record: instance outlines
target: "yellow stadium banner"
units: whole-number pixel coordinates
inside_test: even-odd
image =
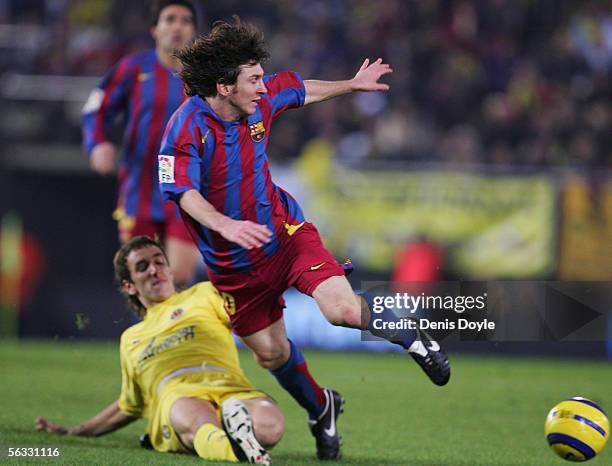
[[[562,200],[559,270],[559,275],[562,280],[612,280],[612,180],[596,182],[579,176],[573,176],[564,182],[564,189]]]
[[[307,146],[297,166],[308,190],[304,206],[307,216],[313,220],[321,231],[327,246],[339,257],[350,257],[361,266],[380,271],[391,270],[398,247],[407,241],[422,236],[444,247],[446,267],[463,278],[532,278],[549,276],[554,268],[554,247],[556,187],[548,176],[495,175],[437,170],[401,171],[359,171],[337,166],[333,162],[330,147],[318,140]]]

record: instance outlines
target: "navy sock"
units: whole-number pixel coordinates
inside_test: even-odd
[[[410,347],[417,337],[417,330],[405,328],[407,329],[395,330],[376,328],[381,326],[382,323],[399,323],[403,320],[395,314],[392,310],[383,306],[383,311],[379,313],[372,311],[375,309],[374,300],[375,296],[367,292],[362,292],[358,294],[364,299],[368,306],[370,311],[370,318],[366,329],[376,336],[382,338],[399,345],[406,349]]]
[[[276,378],[279,383],[307,412],[310,419],[313,420],[317,419],[325,407],[325,395],[322,389],[312,377],[302,354],[298,347],[290,340],[288,340],[290,345],[290,356],[287,362],[278,369],[270,370],[271,374]]]

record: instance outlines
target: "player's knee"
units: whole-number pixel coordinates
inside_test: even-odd
[[[361,327],[361,311],[358,301],[342,301],[337,304],[336,311],[330,316],[329,321],[334,325],[356,328]]]
[[[277,369],[287,362],[289,358],[289,348],[279,345],[275,346],[271,345],[263,348],[258,348],[254,354],[256,361],[260,366],[266,369]]]
[[[284,416],[276,404],[269,403],[270,407],[266,408],[264,413],[254,418],[254,428],[255,434],[258,440],[265,448],[269,449],[276,445],[281,439],[284,433],[285,428],[284,421]]]
[[[270,449],[279,443],[284,433],[284,420],[281,416],[281,421],[275,424],[268,425],[265,429],[260,430],[262,435],[258,434],[256,429],[255,431],[259,441],[266,449]]]

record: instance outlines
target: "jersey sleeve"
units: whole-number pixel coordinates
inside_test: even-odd
[[[134,377],[134,371],[124,349],[124,339],[122,336],[121,344],[120,357],[122,377],[122,382],[121,391],[118,402],[119,407],[124,414],[131,417],[141,417],[144,406],[141,390]]]
[[[86,152],[89,156],[92,150],[97,144],[108,141],[110,132],[116,116],[125,109],[133,78],[133,71],[129,58],[124,58],[112,68],[104,77],[98,87],[92,90],[82,110],[82,130],[83,144]]]
[[[200,190],[201,166],[200,145],[195,138],[202,132],[192,122],[193,112],[187,117],[180,107],[170,120],[166,128],[158,157],[158,174],[160,191],[166,200],[172,200],[178,203],[181,194],[191,189]]]
[[[305,89],[302,77],[298,73],[291,71],[284,71],[273,75],[264,77],[264,81],[268,92],[266,96],[270,103],[272,112],[272,118],[276,118],[281,113],[286,110],[299,107],[304,105],[305,97]]]

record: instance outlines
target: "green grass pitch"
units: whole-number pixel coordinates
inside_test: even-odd
[[[344,440],[343,459],[335,464],[343,465],[487,466],[568,465],[549,450],[543,435],[543,423],[548,410],[562,399],[577,395],[591,398],[609,410],[612,405],[612,374],[609,363],[600,362],[451,355],[453,372],[450,384],[443,388],[434,387],[410,358],[400,354],[330,353],[307,351],[306,356],[311,370],[320,383],[336,388],[347,398],[346,410],[338,424]],[[142,465],[193,464],[204,462],[194,456],[162,454],[141,449],[136,441],[145,428],[144,420],[101,438],[54,437],[33,431],[34,419],[38,414],[67,425],[79,424],[116,399],[120,386],[117,345],[108,343],[33,342],[8,343],[0,343],[0,445],[5,456],[7,446],[59,446],[63,454],[61,459],[48,461],[0,458],[0,464]],[[307,428],[304,413],[284,392],[267,372],[257,367],[248,353],[242,352],[241,358],[247,374],[254,383],[277,399],[286,416],[286,432],[282,441],[272,452],[273,464],[318,464],[314,456],[314,442]],[[588,464],[596,465],[612,464],[610,446]]]

